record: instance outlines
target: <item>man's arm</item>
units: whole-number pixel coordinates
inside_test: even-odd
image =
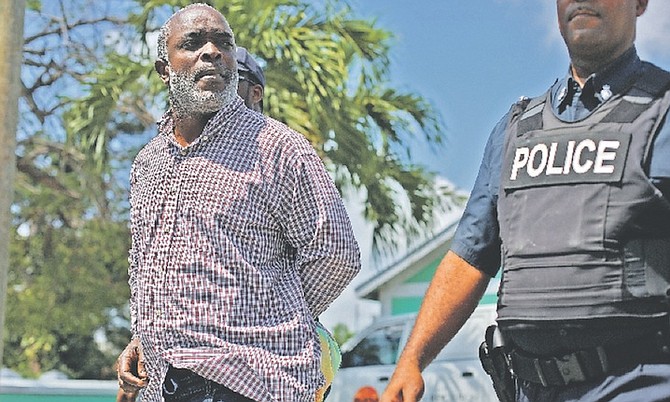
[[[417,402],[425,390],[421,372],[436,356],[439,352],[458,331],[473,312],[486,289],[490,279],[488,275],[477,269],[454,253],[450,251],[441,262],[427,291],[412,332],[400,358],[390,382],[382,396],[381,402]]]
[[[314,317],[318,317],[341,293],[360,270],[360,251],[354,235],[351,223],[339,194],[323,163],[315,153],[307,153],[295,158],[290,175],[290,194],[282,198],[281,215],[287,238],[296,251],[296,258],[306,302]]]
[[[134,336],[120,355],[117,361],[117,375],[120,387],[117,397],[117,402],[126,401],[133,401],[139,390],[147,385],[148,378],[144,366],[144,361],[142,349],[140,341],[138,337],[137,310],[136,292],[137,286],[137,258],[136,254],[138,238],[136,229],[137,221],[136,216],[137,210],[132,208],[134,189],[137,179],[135,164],[132,165],[130,177],[130,195],[131,209],[130,213],[131,229],[131,248],[129,251],[128,261],[129,265],[128,271],[131,294],[129,302],[131,317],[131,332]]]

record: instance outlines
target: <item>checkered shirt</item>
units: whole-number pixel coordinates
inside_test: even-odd
[[[132,332],[141,340],[150,381],[142,397],[144,402],[162,401],[161,387],[168,365],[189,369],[256,401],[313,401],[316,390],[324,381],[319,369],[320,349],[313,318],[323,312],[360,270],[360,255],[350,222],[339,195],[322,162],[306,139],[281,123],[247,109],[239,98],[212,117],[198,139],[185,148],[175,142],[170,112],[159,123],[159,133],[137,155],[131,171],[131,228],[130,273]]]

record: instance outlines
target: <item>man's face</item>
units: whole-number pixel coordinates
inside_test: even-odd
[[[251,78],[246,76],[246,73],[238,71],[239,77],[239,82],[237,90],[238,95],[244,100],[246,106],[253,110],[262,113],[261,101],[263,97],[264,90],[262,85],[255,83]]]
[[[221,14],[207,7],[194,7],[177,14],[171,21],[167,43],[168,63],[165,69],[172,107],[178,115],[187,116],[214,113],[234,100],[237,88],[237,65],[235,59],[235,45],[232,31]]]
[[[559,28],[572,58],[577,58],[596,60],[610,60],[618,56],[633,45],[635,37],[635,30],[636,18],[646,10],[647,0],[557,0],[557,9]]]

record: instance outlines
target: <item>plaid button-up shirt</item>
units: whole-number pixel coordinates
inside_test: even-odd
[[[340,197],[322,162],[305,138],[277,121],[248,110],[239,98],[210,119],[202,134],[185,149],[174,140],[172,116],[167,113],[159,124],[159,133],[137,155],[131,171],[131,231],[130,270],[132,331],[141,341],[151,382],[143,394],[143,402],[161,401],[161,387],[168,365],[188,369],[257,401],[313,401],[316,390],[324,382],[319,370],[320,351],[313,318],[323,312],[360,270],[359,249]]]

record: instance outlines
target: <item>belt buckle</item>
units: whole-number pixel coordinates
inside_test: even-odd
[[[561,357],[553,359],[559,374],[566,385],[575,382],[583,382],[587,379],[575,352]]]

